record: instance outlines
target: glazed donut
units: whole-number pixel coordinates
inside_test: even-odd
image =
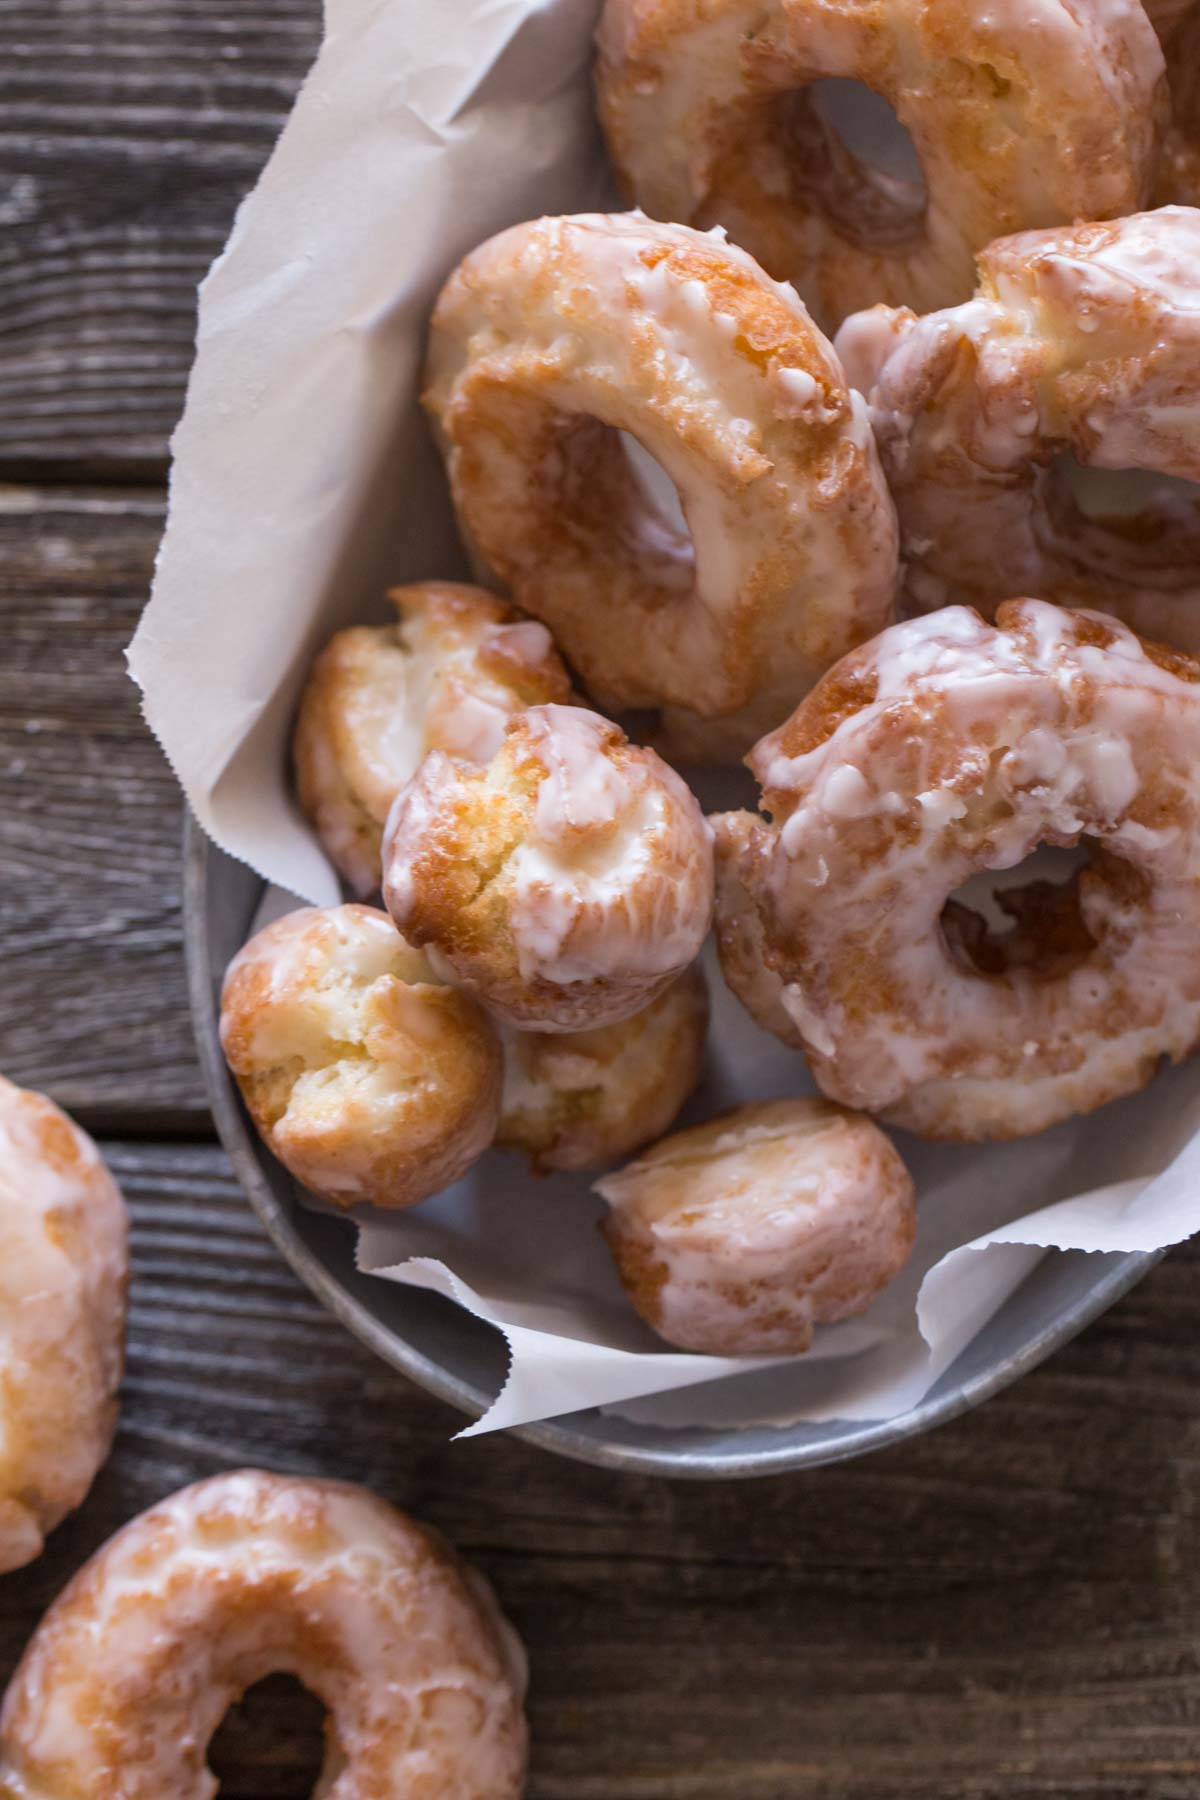
[[[644,1009],[615,1024],[570,1034],[505,1031],[505,1078],[497,1145],[526,1152],[537,1172],[602,1168],[666,1133],[698,1083],[703,1068],[709,1007],[705,980],[696,964]]]
[[[381,830],[393,801],[430,748],[475,761],[487,761],[499,745],[507,719],[526,705],[569,700],[570,682],[546,629],[480,588],[442,582],[428,582],[393,590],[388,596],[399,616],[395,625],[356,627],[337,633],[314,664],[300,704],[292,747],[299,798],[331,861],[360,899],[379,892]]]
[[[697,956],[710,923],[713,881],[711,835],[694,796],[654,751],[631,745],[617,726],[582,708],[548,706],[530,709],[511,720],[498,755],[482,770],[433,751],[396,801],[384,835],[384,900],[398,928],[509,1025],[547,1032],[575,1031],[617,1023],[649,1005]]]
[[[40,1555],[46,1534],[82,1502],[110,1450],[118,1413],[117,1393],[123,1365],[128,1257],[128,1220],[122,1197],[91,1139],[45,1096],[19,1088],[0,1076],[0,1327],[4,1336],[0,1372],[0,1574],[21,1567]]]
[[[898,0],[607,0],[599,30],[598,93],[606,140],[624,192],[652,215],[703,227],[719,223],[774,275],[794,281],[818,322],[830,331],[868,295],[924,311],[963,301],[971,291],[973,254],[1001,233],[1129,213],[1147,202],[1166,102],[1163,55],[1138,0],[1083,7],[1059,0],[981,9]],[[851,77],[889,101],[919,155],[925,186],[883,172],[853,154],[814,105],[811,82]]]
[[[1100,616],[1021,599],[1001,606],[994,628],[961,606],[894,627],[833,669],[788,721],[750,755],[772,823],[735,813],[715,820],[719,871],[718,938],[728,983],[769,1027],[786,1015],[824,1093],[930,1137],[972,1140],[1023,1136],[1142,1087],[1164,1057],[1179,1061],[1196,1047],[1200,1022],[1200,664]],[[1038,844],[1072,846],[1084,842],[1090,863],[1066,888],[1035,881],[996,896],[1015,925],[1001,936],[950,896],[974,872],[1015,868]]]
[[[440,436],[459,520],[476,552],[526,611],[545,621],[588,690],[607,709],[661,708],[681,710],[691,750],[704,749],[704,722],[720,718],[712,756],[740,755],[764,720],[777,724],[827,665],[891,619],[896,575],[895,520],[859,398],[850,394],[832,351],[790,289],[775,283],[718,232],[706,235],[632,214],[545,219],[503,232],[470,255],[445,286],[434,313],[425,400]],[[657,509],[627,456],[619,432],[635,437],[673,479],[690,534],[683,533]]]
[[[962,600],[990,617],[998,601],[1020,592],[1113,613],[1143,634],[1200,651],[1200,506],[1170,494],[1125,518],[1087,519],[1077,506],[1054,455],[1062,451],[1097,469],[1137,468],[1196,481],[1200,474],[1200,210],[1169,208],[1112,223],[1019,236],[991,245],[980,258],[980,294],[965,306],[920,319],[879,307],[848,321],[837,340],[853,379],[870,395],[874,426],[900,512],[909,603],[923,612]]]
[[[664,1139],[635,1163],[595,1184],[611,1210],[602,1227],[627,1294],[638,1313],[668,1342],[685,1350],[714,1355],[788,1355],[808,1350],[816,1326],[860,1314],[903,1267],[915,1241],[916,1215],[912,1182],[898,1153],[871,1120],[812,1096],[747,1104],[715,1120]]]
[[[251,1686],[271,1673],[291,1673],[329,1707],[328,1750],[317,1793],[335,1800],[518,1800],[524,1789],[527,1735],[522,1710],[525,1679],[524,1653],[483,1578],[460,1562],[444,1541],[360,1487],[333,1481],[240,1471],[197,1482],[134,1519],[94,1555],[46,1613],[11,1681],[0,1715],[0,1800],[214,1800],[219,1786],[205,1760],[209,1741],[229,1707]]]
[[[360,904],[298,909],[261,930],[231,961],[223,986],[220,1023],[221,1044],[254,1124],[270,1150],[311,1193],[342,1209],[364,1202],[385,1208],[407,1208],[457,1180],[490,1144],[498,1118],[503,1066],[499,1040],[484,1014],[469,997],[444,984],[425,956],[400,937],[386,913]]]

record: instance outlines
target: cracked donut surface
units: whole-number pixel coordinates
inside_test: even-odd
[[[646,1007],[614,1024],[567,1034],[504,1030],[505,1078],[497,1142],[500,1147],[524,1150],[537,1170],[601,1168],[667,1132],[699,1081],[703,1066],[709,1011],[707,987],[699,966],[693,966]]]
[[[386,912],[356,904],[322,909],[302,908],[263,928],[235,957],[226,975],[221,1002],[221,1044],[251,1116],[268,1147],[309,1191],[343,1209],[361,1202],[394,1209],[411,1205],[457,1180],[490,1144],[498,1117],[503,1058],[495,1031],[473,999],[445,984],[424,955],[401,937]]]
[[[315,662],[300,704],[292,747],[299,798],[332,862],[360,899],[379,892],[381,832],[393,800],[431,748],[476,761],[487,761],[499,745],[507,719],[529,704],[567,701],[571,684],[546,628],[480,588],[445,582],[427,582],[393,590],[388,597],[399,615],[394,625],[353,627],[336,634]]]
[[[530,709],[510,721],[502,747],[484,769],[433,752],[397,800],[384,835],[384,899],[398,928],[510,1025],[547,1031],[572,1031],[617,1022],[647,1005],[695,960],[709,926],[713,883],[711,835],[697,802],[681,778],[651,750],[633,746],[615,724],[579,707],[548,706]]]
[[[727,980],[764,1025],[802,1047],[825,1094],[928,1136],[970,1140],[1021,1136],[1140,1088],[1163,1060],[1189,1056],[1200,1035],[1200,663],[1165,647],[1143,642],[1113,619],[1024,600],[1001,606],[995,627],[958,606],[893,628],[835,668],[788,722],[750,755],[770,821],[741,812],[717,817],[718,935]],[[952,895],[974,873],[1016,868],[1038,844],[1086,845],[1090,859],[1065,890],[1025,882],[1001,899],[1014,925],[999,935]]]
[[[219,1784],[205,1762],[209,1741],[228,1708],[254,1683],[277,1671],[296,1675],[329,1709],[327,1756],[318,1791],[328,1800],[517,1800],[525,1789],[524,1654],[487,1586],[441,1539],[361,1488],[344,1483],[245,1470],[212,1478],[180,1491],[132,1521],[88,1562],[46,1613],[12,1679],[0,1715],[0,1800],[214,1800]]]

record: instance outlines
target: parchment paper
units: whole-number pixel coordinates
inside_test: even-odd
[[[426,317],[439,283],[463,254],[491,232],[524,217],[612,204],[589,91],[593,0],[329,0],[325,44],[260,184],[241,209],[228,246],[201,290],[197,357],[175,450],[170,512],[151,601],[129,655],[147,713],[201,823],[217,842],[286,890],[321,904],[338,898],[337,882],[287,792],[286,739],[297,690],[313,651],[338,625],[379,614],[386,583],[465,572],[440,471],[415,404]],[[476,1432],[599,1404],[666,1425],[892,1417],[914,1405],[1052,1246],[1099,1256],[1174,1244],[1200,1226],[1200,1063],[1163,1075],[1146,1093],[1016,1145],[964,1149],[898,1140],[919,1185],[922,1225],[911,1266],[864,1319],[821,1333],[810,1357],[773,1365],[670,1353],[629,1312],[593,1223],[600,1207],[580,1179],[533,1180],[515,1158],[490,1154],[460,1186],[406,1215],[362,1222],[359,1262],[382,1278],[438,1289],[504,1330],[513,1353],[509,1382]],[[804,1062],[757,1030],[713,975],[715,1011],[710,1072],[687,1117],[706,1116],[741,1099],[807,1090]]]

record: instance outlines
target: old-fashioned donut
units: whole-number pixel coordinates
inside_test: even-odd
[[[616,1023],[645,1007],[695,960],[707,932],[712,906],[712,836],[692,792],[654,751],[632,745],[616,725],[581,707],[548,706],[529,709],[510,720],[501,749],[483,769],[432,752],[396,802],[384,834],[384,900],[400,931],[510,1026],[541,1031],[574,1031]]]
[[[994,627],[961,606],[895,626],[832,670],[787,723],[751,753],[770,822],[742,813],[717,818],[719,940],[727,980],[764,1024],[801,1045],[825,1094],[928,1136],[969,1140],[1021,1136],[1140,1088],[1163,1060],[1189,1056],[1200,1033],[1200,662],[1140,639],[1113,619],[1022,599],[1001,606]],[[1088,865],[1063,888],[1030,881],[999,896],[1013,929],[995,935],[979,914],[950,897],[974,873],[1015,868],[1038,844],[1087,847]]]
[[[644,1009],[614,1024],[568,1034],[504,1030],[505,1076],[497,1143],[503,1148],[525,1151],[537,1171],[599,1169],[631,1154],[668,1131],[702,1075],[709,1010],[707,988],[699,966],[695,964]]]
[[[790,288],[775,283],[718,232],[706,235],[632,214],[548,218],[505,231],[473,252],[450,278],[433,314],[426,400],[442,445],[458,517],[474,550],[526,611],[545,622],[588,691],[607,709],[654,708],[681,712],[689,755],[706,754],[705,722],[715,721],[709,760],[736,759],[766,723],[777,724],[827,665],[890,620],[896,576],[895,521],[861,403],[848,389],[836,357]],[[688,526],[684,533],[657,508],[627,455],[620,432],[635,437],[673,479]]]
[[[917,1228],[913,1185],[900,1155],[872,1121],[817,1097],[756,1102],[658,1142],[636,1162],[595,1184],[610,1209],[602,1227],[630,1301],[660,1336],[681,1349],[713,1355],[801,1354],[810,1347],[815,1326],[860,1314],[905,1265]]]
[[[328,1751],[318,1792],[332,1800],[520,1800],[526,1761],[524,1654],[482,1577],[460,1562],[444,1541],[363,1489],[333,1481],[242,1471],[205,1480],[166,1499],[128,1524],[88,1562],[46,1613],[13,1677],[0,1714],[0,1800],[214,1800],[218,1783],[205,1761],[208,1743],[228,1708],[265,1675],[286,1671],[301,1680],[329,1708]]]
[[[974,254],[995,237],[1021,230],[1122,215],[1148,203],[1166,97],[1162,52],[1138,0],[1081,6],[1054,0],[973,8],[900,0],[607,0],[599,29],[598,94],[608,145],[625,193],[653,216],[703,227],[720,224],[774,275],[791,281],[827,331],[870,298],[927,311],[963,301],[971,291]],[[815,106],[810,84],[825,78],[856,79],[890,102],[919,155],[925,187],[882,171],[853,154]]]
[[[299,707],[292,748],[298,794],[328,856],[360,899],[379,891],[381,831],[396,795],[431,748],[476,761],[487,761],[499,745],[507,719],[526,705],[568,700],[570,682],[546,629],[483,589],[446,582],[426,582],[393,590],[388,596],[399,616],[393,625],[352,627],[336,634],[314,664]]]
[[[1109,519],[1084,516],[1062,471],[1064,453],[1097,470],[1135,469],[1200,481],[1200,210],[1169,207],[1112,223],[1027,234],[992,244],[980,257],[978,295],[962,307],[921,318],[879,307],[847,321],[837,340],[852,377],[870,397],[873,423],[900,514],[908,601],[920,611],[966,601],[990,617],[998,601],[1020,593],[1116,614],[1142,634],[1200,651],[1200,503],[1187,492],[1147,496],[1135,512]]]
[[[503,1069],[500,1040],[472,998],[445,984],[424,955],[401,937],[385,912],[351,903],[326,909],[300,908],[260,930],[234,958],[224,979],[220,1025],[222,1048],[253,1120],[266,1145],[310,1192],[343,1209],[365,1202],[384,1208],[406,1208],[457,1180],[490,1144],[497,1123]]]
[[[128,1256],[128,1220],[122,1197],[91,1139],[48,1098],[0,1080],[0,1573],[17,1568],[41,1554],[45,1536],[85,1497],[110,1448],[117,1420],[117,1391],[123,1367]]]

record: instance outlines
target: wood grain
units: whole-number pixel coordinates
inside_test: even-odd
[[[60,1529],[42,1563],[5,1580],[0,1619],[0,1676],[6,1673],[43,1606],[87,1553],[129,1516],[183,1482],[242,1463],[361,1479],[448,1533],[492,1579],[532,1653],[533,1800],[1143,1800],[1193,1800],[1200,1789],[1197,1508],[1200,1449],[1193,1319],[1200,1256],[1178,1252],[1096,1328],[1019,1386],[953,1426],[860,1463],[747,1485],[666,1484],[567,1464],[505,1437],[452,1445],[457,1416],[380,1365],[310,1300],[265,1241],[214,1146],[110,1144],[108,1154],[135,1211],[135,1277],[125,1415],[115,1455],[81,1514]],[[270,1682],[221,1734],[222,1793],[250,1800],[302,1795],[314,1744],[312,1711],[287,1683]]]
[[[88,1124],[104,1130],[205,1132],[208,1120],[192,1043],[181,956],[180,868],[182,811],[176,783],[141,721],[137,694],[124,669],[123,651],[143,603],[164,514],[161,495],[138,490],[35,490],[0,485],[0,922],[4,975],[0,988],[0,1066],[12,1079],[46,1089]]]
[[[0,478],[161,480],[191,358],[197,284],[224,243],[235,209],[267,157],[319,41],[321,0],[86,0],[3,0],[0,4]]]

